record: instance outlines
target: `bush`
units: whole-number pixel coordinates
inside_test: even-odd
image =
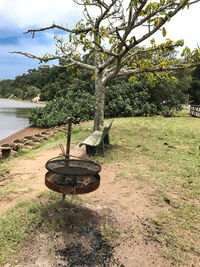
[[[145,83],[141,83],[135,84],[124,81],[118,81],[113,84],[109,87],[108,86],[106,95],[105,104],[105,117],[124,117],[138,115],[154,114],[157,112],[157,108],[155,104],[149,102],[150,96],[147,85]]]
[[[162,98],[159,94],[161,88],[167,85],[158,86],[153,90],[148,83],[139,81],[137,84],[130,83],[123,79],[116,79],[106,88],[105,105],[104,113],[106,118],[113,117],[123,117],[139,115],[149,115],[160,114],[166,116],[172,116],[175,109],[180,109],[180,103],[181,95],[174,95],[174,89],[171,85],[168,95],[163,93],[164,89],[162,88]],[[80,81],[77,80],[66,89],[65,96],[57,97],[53,100],[47,103],[44,108],[37,108],[31,111],[29,118],[30,123],[39,127],[52,127],[58,125],[66,124],[68,117],[80,118],[81,121],[93,119],[94,115],[95,98],[94,97],[94,87],[93,82],[89,86],[88,82]],[[160,96],[159,97],[152,99],[151,91],[156,92]]]
[[[29,114],[29,122],[33,125],[40,127],[52,127],[58,125],[67,124],[67,117],[73,117],[76,119],[80,118],[80,121],[88,120],[93,118],[94,102],[94,97],[88,93],[84,92],[80,92],[75,95],[71,92],[65,97],[55,98],[55,99],[47,103],[45,107],[41,108],[41,107],[33,109]]]

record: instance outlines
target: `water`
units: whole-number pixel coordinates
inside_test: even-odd
[[[27,119],[27,115],[30,110],[31,109],[39,106],[43,106],[43,104],[32,103],[26,102],[7,99],[0,99],[0,140],[4,139],[12,134],[29,126],[29,120]]]

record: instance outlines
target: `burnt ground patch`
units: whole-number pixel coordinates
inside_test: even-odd
[[[95,228],[94,229],[91,225],[87,225],[87,226],[80,228],[73,241],[68,244],[62,249],[56,249],[56,256],[59,262],[57,266],[64,267],[91,267],[96,266],[101,267],[105,266],[106,267],[115,266],[124,267],[120,260],[114,257],[113,252],[114,254],[114,246],[110,244],[108,240],[106,240],[99,229]]]
[[[91,205],[85,207],[79,203],[75,204],[66,202],[63,204],[58,202],[54,205],[49,205],[42,209],[41,212],[44,222],[38,225],[38,227],[27,242],[23,250],[22,254],[17,256],[17,262],[19,266],[27,266],[32,267],[36,266],[49,267],[124,267],[123,262],[119,260],[116,255],[115,250],[119,244],[116,238],[119,234],[116,229],[116,233],[106,231],[108,223],[112,226],[111,230],[115,229],[115,219],[110,209],[107,209],[99,206]]]

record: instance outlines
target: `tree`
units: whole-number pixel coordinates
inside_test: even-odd
[[[193,71],[192,76],[192,81],[191,86],[188,91],[189,101],[190,104],[199,105],[200,103],[200,67],[198,67]]]
[[[28,85],[24,94],[23,99],[28,99],[30,100],[37,96],[40,92],[40,89],[35,86],[31,85],[29,87]]]
[[[0,81],[0,96],[4,98],[9,98],[12,94],[13,80],[9,79],[4,80]]]
[[[104,114],[104,107],[106,87],[113,78],[126,75],[133,76],[132,81],[135,75],[142,74],[147,79],[153,80],[159,77],[167,76],[167,72],[173,71],[187,67],[193,67],[198,65],[200,60],[200,52],[198,48],[191,52],[189,48],[184,49],[182,55],[184,59],[175,60],[173,59],[166,60],[165,56],[157,57],[158,51],[173,51],[177,46],[182,46],[184,42],[181,40],[174,42],[168,38],[164,44],[156,45],[155,39],[151,39],[151,44],[148,49],[141,45],[161,29],[163,36],[166,36],[166,31],[164,25],[174,17],[179,12],[184,8],[200,1],[200,0],[159,0],[154,2],[149,0],[131,0],[127,1],[121,0],[72,0],[83,8],[84,15],[84,19],[80,20],[73,29],[61,26],[54,23],[51,26],[38,29],[30,29],[25,33],[31,33],[34,38],[35,33],[52,29],[59,29],[69,34],[66,43],[62,37],[56,36],[56,51],[54,55],[46,54],[43,56],[39,56],[27,53],[16,51],[14,53],[22,54],[30,58],[37,59],[41,62],[46,62],[57,59],[62,63],[62,67],[70,67],[74,66],[88,69],[94,73],[95,85],[95,103],[94,130],[101,130],[103,126]],[[87,63],[82,62],[82,55],[87,52],[92,56],[95,62]]]

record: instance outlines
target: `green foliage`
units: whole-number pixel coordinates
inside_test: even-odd
[[[189,101],[192,105],[193,104],[199,105],[200,103],[200,67],[198,67],[193,71],[192,76],[192,81],[191,86],[188,91],[189,97]]]
[[[40,89],[32,85],[30,86],[28,86],[25,93],[23,97],[23,99],[33,99],[35,97],[40,93]],[[17,91],[17,93],[21,93],[19,92]]]
[[[5,97],[9,97],[13,95],[18,98],[27,99],[31,99],[40,93],[40,99],[46,101],[50,101],[45,108],[38,108],[32,111],[29,116],[30,123],[40,127],[49,127],[66,123],[66,117],[71,116],[84,120],[93,119],[95,86],[92,72],[86,69],[78,69],[74,67],[69,69],[59,68],[41,68],[30,70],[25,75],[17,76],[15,80],[4,80],[0,82],[0,96]],[[180,110],[181,104],[185,103],[191,81],[190,71],[183,70],[172,73],[173,77],[162,73],[146,75],[146,72],[138,77],[134,76],[123,78],[115,78],[106,86],[105,106],[104,117],[124,117],[138,115],[148,115],[161,114],[165,116],[171,116],[175,110]],[[161,62],[164,67],[164,61],[171,61],[175,56],[175,52],[163,51],[154,58],[155,64]],[[141,55],[137,62],[141,67],[149,61],[152,55],[150,53],[145,56]],[[85,54],[82,60],[84,63],[93,64],[94,59],[92,54]],[[195,92],[198,92],[195,86]]]
[[[13,80],[7,79],[5,80],[0,81],[0,97],[8,98],[12,93],[13,95]]]
[[[130,83],[123,79],[116,79],[107,89],[105,109],[105,117],[118,117],[140,115],[148,115],[160,114],[166,116],[172,115],[174,110],[180,110],[183,103],[185,103],[185,96],[184,92],[188,87],[190,83],[186,84],[185,81],[185,88],[182,88],[182,80],[180,81],[173,78],[175,77],[170,77],[166,80],[163,80],[154,84],[150,84],[142,78],[134,83],[130,82]]]
[[[106,98],[105,103],[105,117],[124,117],[136,115],[146,114],[147,113],[149,114],[153,113],[154,107],[154,105],[149,103],[150,96],[148,92],[148,89],[147,84],[143,83],[133,84],[123,80],[116,79],[115,83],[114,83],[107,88]]]
[[[193,104],[199,105],[200,103],[200,80],[194,80],[191,85],[191,87],[189,91],[190,99],[190,103]]]
[[[57,92],[59,92],[59,91],[61,88],[59,82],[56,81],[56,82],[49,83],[44,86],[41,91],[41,98],[48,101],[53,99]]]
[[[179,110],[182,104],[186,100],[182,91],[178,86],[178,83],[172,78],[167,81],[151,86],[142,80],[137,82],[136,84],[129,82],[125,79],[116,78],[106,89],[105,106],[105,118],[114,117],[125,117],[137,115],[148,115],[161,114],[165,116],[169,116],[173,115],[174,110]],[[29,117],[30,123],[39,127],[51,127],[57,125],[65,124],[67,121],[67,117],[71,116],[75,118],[78,118],[82,121],[93,119],[95,101],[94,92],[94,83],[85,76],[81,81],[78,77],[74,78],[73,83],[65,90],[63,92],[59,91],[61,96],[55,98],[51,101],[48,102],[44,108],[37,108],[31,111]]]
[[[40,93],[40,100],[44,101],[48,101],[52,100],[56,97],[60,97],[65,95],[71,87],[77,87],[86,91],[94,92],[94,81],[91,81],[92,74],[87,70],[82,69],[81,71],[75,68],[71,69],[57,68],[39,68],[37,69],[30,69],[27,74],[25,74],[18,76],[13,80],[4,80],[0,81],[0,97],[9,98],[10,96],[22,99],[30,100]],[[89,60],[89,57],[85,56],[84,58],[85,62]]]
[[[39,107],[31,111],[29,115],[29,119],[30,123],[39,127],[52,127],[58,125],[66,124],[68,117],[80,118],[81,121],[83,121],[91,119],[93,115],[94,105],[94,97],[86,92],[77,91],[75,94],[71,90],[65,97],[56,98],[53,100],[48,102],[44,108]]]
[[[67,75],[66,82],[61,84],[55,78],[61,70],[54,68],[41,77],[42,69],[38,72],[34,70],[28,72],[32,75],[27,85],[33,85],[32,82],[39,83],[36,87],[41,88],[41,100],[48,100],[68,94],[68,90],[73,83],[70,79],[75,72],[77,76],[81,75],[80,67],[91,71],[95,79],[95,89],[96,95],[95,108],[94,129],[100,130],[102,127],[104,116],[104,110],[105,88],[115,78],[130,75],[137,76],[141,75],[150,88],[156,88],[159,79],[171,79],[168,75],[177,70],[194,67],[200,64],[200,48],[192,50],[187,47],[182,51],[180,60],[175,57],[165,56],[165,53],[174,53],[176,48],[184,45],[184,40],[173,41],[168,38],[162,43],[157,44],[153,37],[157,32],[161,31],[164,38],[167,34],[165,26],[178,12],[194,3],[189,0],[184,0],[176,1],[170,0],[150,1],[152,0],[142,1],[136,0],[128,2],[119,0],[111,1],[106,1],[82,0],[82,1],[74,1],[83,8],[84,19],[78,20],[73,28],[66,28],[60,25],[54,23],[49,27],[45,28],[28,30],[33,36],[37,32],[42,32],[48,29],[58,29],[68,33],[65,39],[62,33],[54,36],[56,49],[53,55],[47,51],[44,55],[40,57],[27,53],[17,51],[13,53],[21,54],[30,58],[37,58],[40,63],[46,63],[53,60],[59,60],[60,65],[66,67],[71,75]],[[174,92],[174,82],[171,81],[173,90],[170,90],[166,97],[155,101],[150,101],[152,97],[149,90],[143,89],[139,91],[135,90],[135,101],[123,96],[117,96],[117,100],[108,101],[111,109],[116,111],[115,116],[119,114],[126,116],[133,114],[160,112],[169,113],[171,108],[182,102],[182,96],[177,102],[177,97],[171,96],[171,92],[176,95]],[[91,62],[84,63],[84,54],[88,53],[91,58]],[[24,87],[23,79],[18,79],[18,88]],[[146,41],[151,38],[150,46],[146,48]],[[96,13],[90,8],[91,5],[95,7]],[[151,95],[147,102],[148,95]]]

